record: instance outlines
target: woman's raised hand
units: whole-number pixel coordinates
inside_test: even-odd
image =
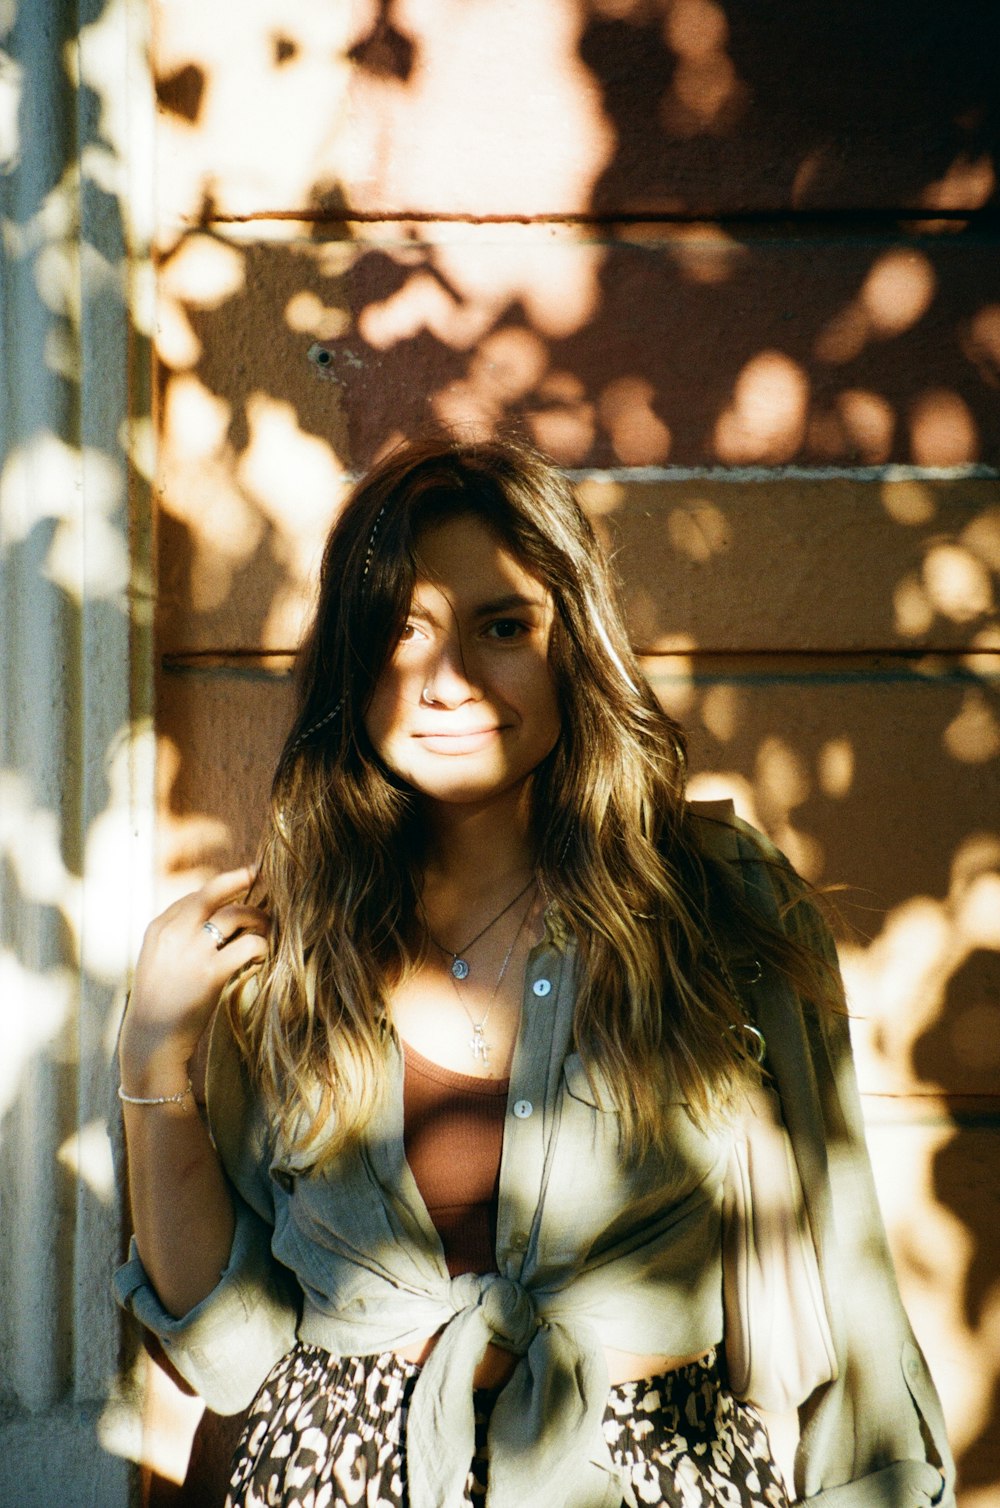
[[[266,913],[241,899],[251,887],[253,870],[245,868],[217,875],[198,890],[176,901],[152,922],[144,935],[120,1042],[122,1079],[132,1093],[165,1092],[166,1083],[178,1087],[228,979],[239,969],[266,956],[269,922]]]

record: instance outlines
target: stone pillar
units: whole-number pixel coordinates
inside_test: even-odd
[[[151,809],[148,491],[133,461],[149,431],[143,297],[152,114],[145,65],[146,9],[141,0],[55,5],[10,2],[0,9],[0,277],[2,284],[0,443],[0,1171],[0,1499],[20,1505],[118,1505],[130,1501],[129,1409],[117,1386],[122,1334],[108,1282],[123,1239],[111,1144],[118,1124],[109,1099],[109,1066],[126,973],[151,896]]]

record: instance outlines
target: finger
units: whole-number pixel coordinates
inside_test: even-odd
[[[267,941],[255,933],[241,933],[226,946],[220,956],[226,967],[225,980],[248,964],[263,961],[267,955]]]
[[[267,913],[258,907],[234,903],[217,909],[210,919],[223,933],[228,940],[237,933],[247,931],[266,937],[270,930],[270,919]]]
[[[213,913],[227,902],[235,898],[244,896],[250,888],[254,873],[250,865],[238,869],[222,873],[209,880],[196,895],[203,918],[208,919]]]
[[[228,944],[229,938],[213,917],[202,923],[201,931],[210,937],[216,949],[220,950]]]

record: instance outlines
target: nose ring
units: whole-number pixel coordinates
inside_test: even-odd
[[[422,689],[419,700],[422,705],[431,705],[433,701],[432,697],[428,695],[428,690],[426,684]]]

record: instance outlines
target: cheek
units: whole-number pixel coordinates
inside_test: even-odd
[[[560,701],[555,685],[550,675],[546,675],[543,682],[538,687],[533,709],[534,719],[538,729],[539,738],[547,743],[549,751],[555,745],[561,733],[562,721]]]
[[[403,703],[402,688],[399,683],[399,677],[390,671],[383,674],[376,686],[363,720],[369,738],[376,751],[381,753],[401,723]]]

